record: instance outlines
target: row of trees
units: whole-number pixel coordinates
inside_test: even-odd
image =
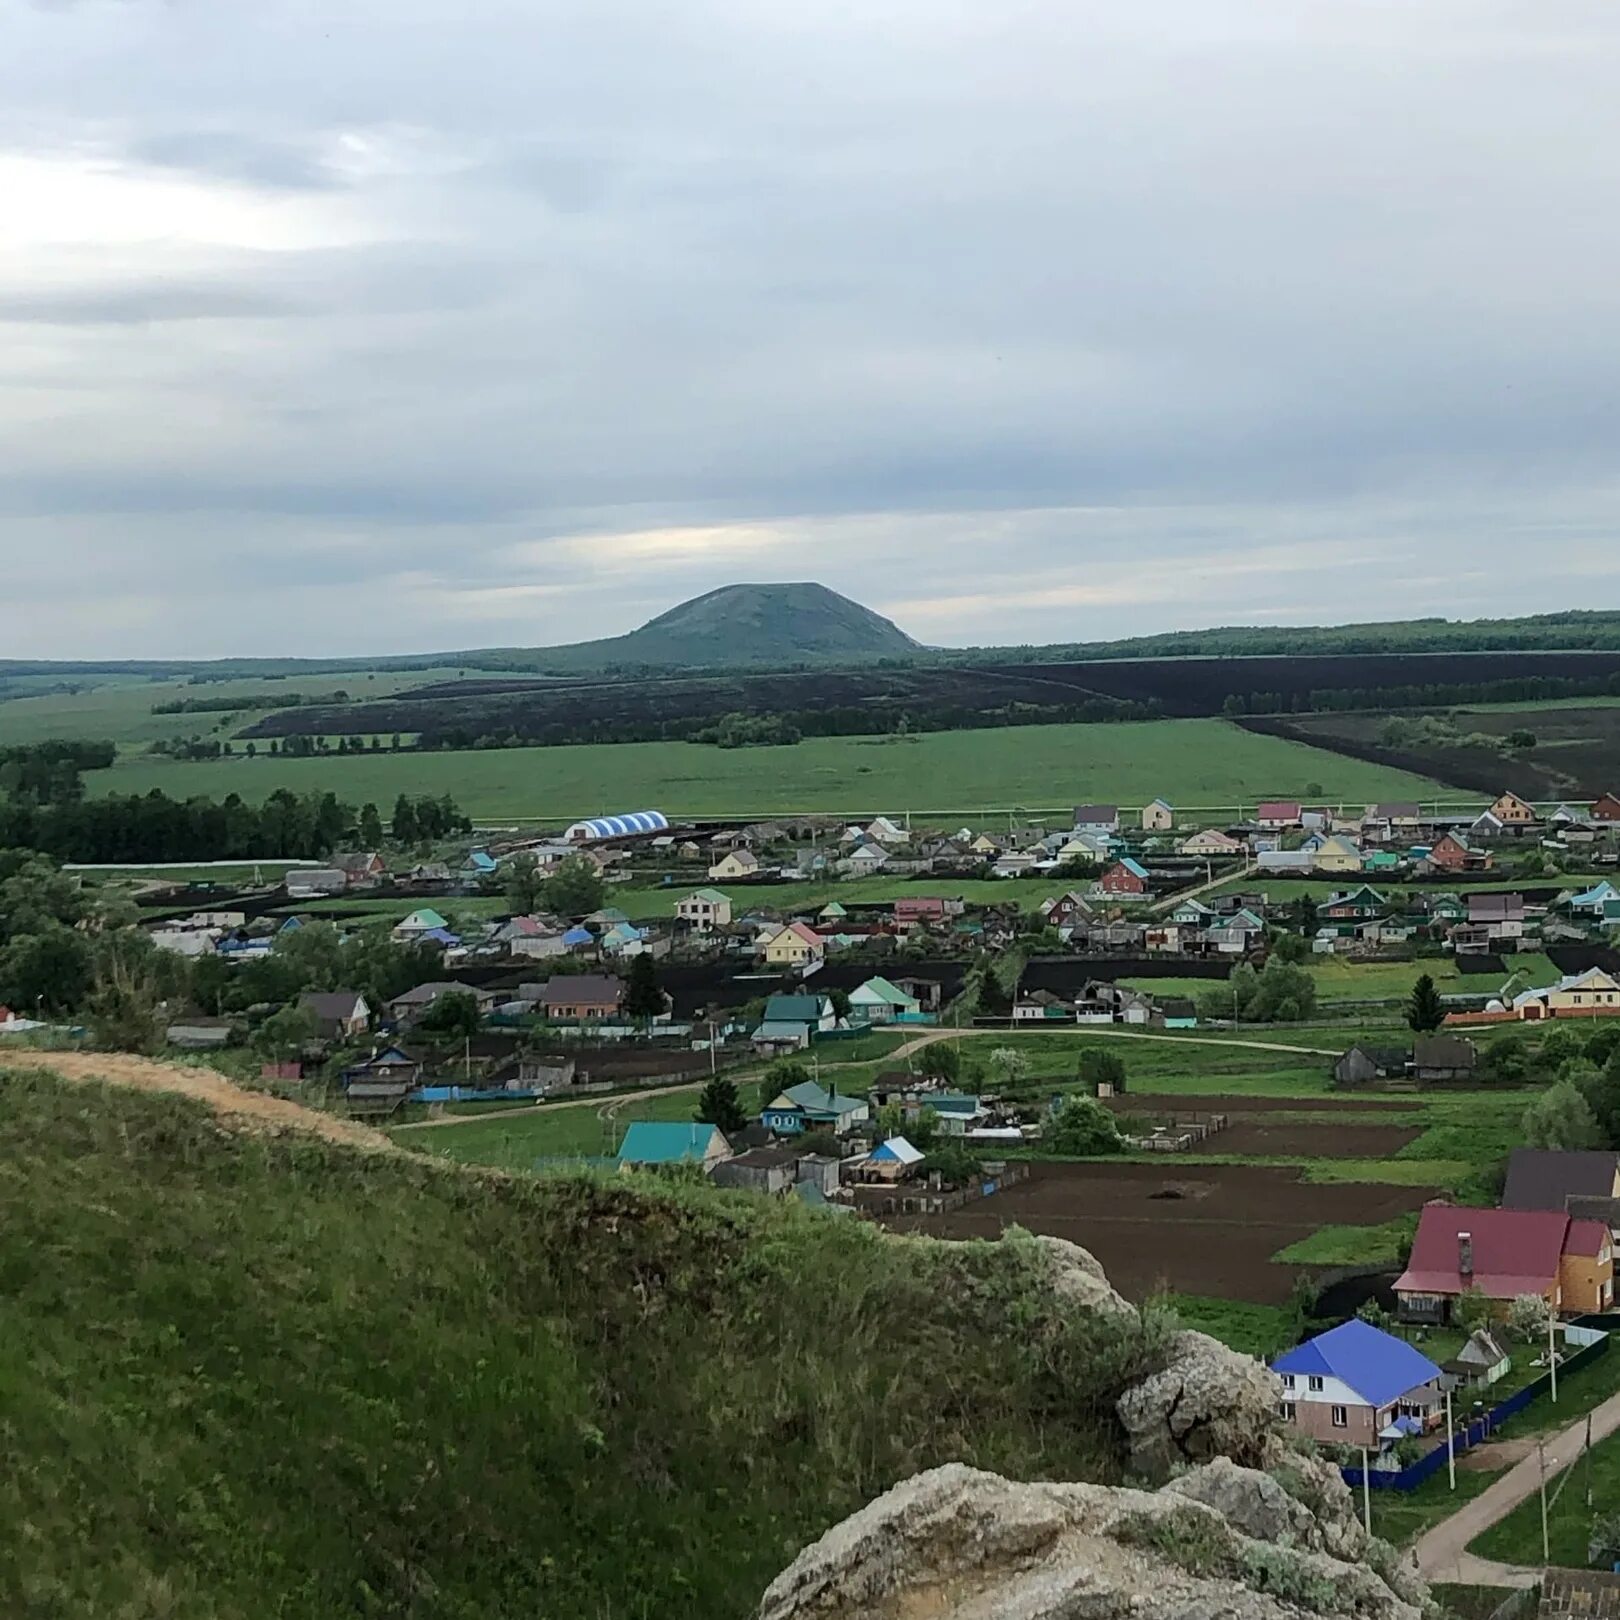
[[[1288,713],[1327,713],[1353,710],[1443,707],[1457,704],[1491,702],[1534,702],[1572,698],[1620,695],[1620,675],[1607,674],[1591,676],[1533,676],[1476,682],[1415,684],[1395,686],[1330,688],[1291,692],[1265,691],[1229,695],[1223,702],[1222,713],[1231,718]]]
[[[0,749],[0,797],[23,804],[50,805],[76,802],[83,797],[82,771],[110,767],[116,756],[116,747],[111,741],[49,740],[36,743],[15,745]]]

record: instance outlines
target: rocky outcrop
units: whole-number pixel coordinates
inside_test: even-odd
[[[1153,1478],[1164,1478],[1175,1465],[1227,1457],[1248,1465],[1265,1467],[1278,1456],[1280,1384],[1272,1373],[1260,1363],[1199,1332],[1182,1332],[1174,1337],[1167,1366],[1125,1393],[1118,1403],[1118,1415],[1128,1437],[1132,1471]]]
[[[812,1545],[769,1587],[758,1612],[759,1620],[1114,1620],[1275,1620],[1331,1613],[1366,1620],[1420,1620],[1423,1589],[1412,1579],[1388,1578],[1376,1570],[1377,1559],[1336,1557],[1325,1549],[1350,1544],[1331,1504],[1320,1515],[1269,1476],[1220,1461],[1155,1492],[1081,1484],[1019,1484],[956,1464],[932,1470],[894,1488]]]
[[[1160,1369],[1126,1391],[1117,1406],[1133,1473],[1160,1488],[1016,1482],[959,1465],[937,1468],[898,1485],[806,1549],[765,1593],[758,1620],[1122,1620],[1283,1620],[1284,1616],[1337,1615],[1362,1620],[1420,1620],[1427,1594],[1413,1567],[1363,1531],[1353,1497],[1335,1468],[1285,1442],[1277,1416],[1280,1386],[1268,1369],[1199,1332],[1177,1332],[1169,1340]],[[1136,1316],[1089,1253],[1068,1242],[1041,1239],[1050,1288],[1063,1301],[1101,1314]]]

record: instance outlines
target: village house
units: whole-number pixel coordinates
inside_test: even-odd
[[[328,897],[343,893],[349,884],[345,873],[336,867],[289,870],[284,879],[285,891],[290,899]]]
[[[557,975],[541,985],[536,1007],[542,1016],[555,1022],[578,1023],[606,1020],[618,1016],[622,1010],[626,988],[623,982],[613,975]]]
[[[424,1071],[423,1059],[404,1046],[393,1044],[372,1053],[369,1057],[346,1068],[342,1073],[345,1107],[350,1114],[373,1116],[393,1114],[422,1082]]]
[[[849,993],[849,1019],[852,1024],[868,1025],[890,1023],[904,1017],[913,1017],[919,1014],[920,1008],[917,998],[909,994],[882,976],[874,976]]]
[[[1592,822],[1608,824],[1620,823],[1620,795],[1611,792],[1604,794],[1594,802],[1589,813],[1589,818]]]
[[[852,876],[870,875],[883,870],[890,865],[892,858],[890,851],[881,843],[869,842],[857,846],[845,860],[840,863],[842,869]]]
[[[363,1035],[369,1027],[371,1010],[364,996],[358,992],[341,990],[330,992],[305,991],[299,998],[297,1005],[315,1015],[317,1038],[327,1041],[344,1041]]]
[[[991,868],[992,874],[997,877],[1016,877],[1026,875],[1036,870],[1042,863],[1042,855],[1036,851],[1021,851],[1007,850],[998,857]]]
[[[458,877],[463,884],[476,885],[494,877],[498,870],[498,862],[484,850],[476,849],[469,852],[458,869]]]
[[[901,927],[942,924],[949,918],[963,914],[964,906],[962,900],[931,896],[912,896],[895,899],[892,911],[894,922]]]
[[[1505,1209],[1557,1211],[1571,1214],[1588,1213],[1597,1206],[1608,1206],[1620,1199],[1620,1153],[1612,1151],[1562,1151],[1516,1147],[1509,1154],[1507,1174],[1500,1202]]]
[[[1095,915],[1092,907],[1078,891],[1070,890],[1060,895],[1049,897],[1040,904],[1039,913],[1045,926],[1054,929],[1066,939],[1073,929],[1091,922]]]
[[[1146,832],[1163,832],[1171,830],[1174,824],[1174,812],[1172,806],[1162,798],[1157,798],[1141,810],[1141,829]]]
[[[732,920],[732,905],[730,899],[720,891],[710,888],[702,888],[677,901],[675,909],[676,919],[696,932],[706,933],[729,926]]]
[[[1302,807],[1297,801],[1265,801],[1256,806],[1255,824],[1263,830],[1281,831],[1301,825]]]
[[[712,1179],[717,1186],[751,1191],[771,1196],[782,1196],[811,1187],[823,1197],[837,1189],[840,1178],[840,1159],[806,1153],[793,1146],[757,1146],[719,1163],[713,1170]]]
[[[1459,1381],[1463,1388],[1483,1389],[1495,1384],[1511,1370],[1511,1358],[1488,1329],[1482,1328],[1472,1333],[1455,1356],[1444,1364],[1444,1371]]]
[[[1333,834],[1321,839],[1312,850],[1314,870],[1332,874],[1357,872],[1361,870],[1363,859],[1362,852],[1353,840],[1343,835]]]
[[[870,840],[885,844],[902,845],[909,842],[911,835],[908,829],[902,827],[886,816],[878,816],[864,830],[865,836]]]
[[[1573,1219],[1563,1212],[1472,1208],[1431,1201],[1422,1210],[1407,1269],[1394,1285],[1402,1317],[1412,1321],[1445,1322],[1460,1295],[1476,1290],[1503,1316],[1514,1299],[1527,1295],[1541,1299],[1555,1312],[1577,1315],[1608,1310],[1613,1302],[1613,1247],[1609,1227],[1601,1221]]]
[[[1408,840],[1416,834],[1422,824],[1422,810],[1416,802],[1398,801],[1375,804],[1368,807],[1361,821],[1361,829],[1364,837],[1377,842]]]
[[[446,919],[438,912],[431,908],[418,908],[400,920],[391,931],[391,936],[395,943],[407,944],[433,933],[447,931]]]
[[[924,1154],[902,1136],[894,1136],[878,1145],[861,1165],[862,1172],[883,1182],[895,1182],[906,1179],[915,1174],[924,1161]]]
[[[229,1044],[238,1032],[238,1027],[230,1018],[187,1015],[176,1019],[166,1025],[165,1038],[168,1044],[184,1049],[198,1050],[220,1047]]]
[[[823,960],[827,949],[821,936],[805,922],[796,921],[786,925],[765,940],[763,957],[769,966],[795,968]]]
[[[696,1165],[709,1174],[731,1155],[730,1145],[718,1126],[704,1123],[635,1121],[630,1124],[616,1157],[619,1169]]]
[[[815,1034],[835,1029],[838,1021],[832,1001],[827,995],[805,993],[801,994],[774,994],[767,998],[761,1022],[750,1037],[757,1048],[767,1051],[797,1050],[809,1046]]]
[[[1149,875],[1146,869],[1132,857],[1126,857],[1104,871],[1097,883],[1097,889],[1100,894],[1113,897],[1138,898],[1147,894],[1149,885]]]
[[[1362,921],[1374,919],[1382,915],[1387,905],[1386,897],[1379,891],[1369,885],[1362,885],[1356,888],[1332,893],[1317,908],[1318,921]]]
[[[495,999],[492,993],[479,987],[455,981],[430,981],[416,986],[389,1001],[387,1005],[390,1016],[397,1024],[417,1018],[444,995],[452,993],[465,994],[475,1002],[480,1014],[488,1011]]]
[[[1517,943],[1526,934],[1527,910],[1523,894],[1500,892],[1470,893],[1466,898],[1468,926],[1472,929],[1482,929],[1489,946],[1499,948],[1505,945],[1517,949]]]
[[[1580,973],[1565,976],[1551,987],[1526,991],[1514,998],[1513,1009],[1521,1019],[1533,1021],[1551,1018],[1567,1018],[1620,1016],[1620,981],[1603,969],[1593,968]]]
[[[1120,819],[1117,805],[1088,804],[1077,806],[1074,811],[1073,831],[1103,838],[1111,837],[1119,832]]]
[[[1357,1043],[1340,1056],[1333,1065],[1333,1081],[1335,1086],[1346,1089],[1370,1085],[1380,1080],[1404,1078],[1407,1072],[1408,1054],[1404,1049],[1378,1046],[1366,1043]]]
[[[1214,858],[1231,858],[1246,854],[1248,848],[1243,841],[1217,829],[1205,829],[1180,840],[1176,847],[1178,852],[1184,855]]]
[[[1205,931],[1205,942],[1212,952],[1228,955],[1246,955],[1264,942],[1266,933],[1265,924],[1259,915],[1246,908],[1229,916],[1225,916]]]
[[[826,1130],[838,1135],[869,1119],[869,1106],[865,1100],[846,1097],[810,1081],[788,1087],[762,1109],[762,1122],[776,1134],[791,1136],[817,1130]]]
[[[1492,857],[1488,852],[1472,849],[1455,832],[1447,832],[1431,846],[1419,864],[1421,870],[1446,873],[1485,870],[1492,866]]]
[[[1425,1432],[1444,1417],[1443,1370],[1409,1344],[1361,1320],[1354,1318],[1291,1349],[1271,1364],[1282,1385],[1281,1416],[1295,1432],[1317,1442],[1378,1449],[1384,1439]]]
[[[331,865],[344,873],[348,888],[363,888],[372,886],[382,881],[387,875],[386,864],[377,852],[335,853],[331,858]]]
[[[708,868],[707,875],[712,881],[732,881],[757,876],[761,869],[761,863],[751,850],[743,847],[730,850]]]
[[[1423,1034],[1415,1037],[1412,1056],[1412,1076],[1421,1083],[1471,1082],[1477,1079],[1479,1053],[1473,1042],[1461,1036],[1444,1034]]]
[[[1513,792],[1504,792],[1490,807],[1487,813],[1496,821],[1506,828],[1523,827],[1535,824],[1538,819],[1533,806]]]

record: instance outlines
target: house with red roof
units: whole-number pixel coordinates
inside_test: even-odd
[[[1599,1220],[1573,1219],[1562,1211],[1465,1208],[1435,1201],[1424,1207],[1406,1271],[1394,1284],[1402,1318],[1425,1322],[1447,1322],[1458,1297],[1478,1291],[1504,1315],[1514,1299],[1527,1295],[1543,1299],[1553,1311],[1573,1315],[1609,1310],[1614,1296],[1613,1244],[1608,1226]]]
[[[1301,825],[1303,811],[1301,804],[1296,801],[1268,801],[1258,805],[1255,820],[1259,827],[1266,830],[1281,830]]]
[[[1097,883],[1097,892],[1103,895],[1123,897],[1139,897],[1146,894],[1149,886],[1149,873],[1135,858],[1126,857],[1104,871]]]

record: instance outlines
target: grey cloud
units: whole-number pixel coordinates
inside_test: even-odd
[[[269,188],[319,191],[333,189],[343,183],[337,172],[305,144],[262,138],[238,131],[180,129],[140,137],[129,145],[129,157],[140,163]]]

